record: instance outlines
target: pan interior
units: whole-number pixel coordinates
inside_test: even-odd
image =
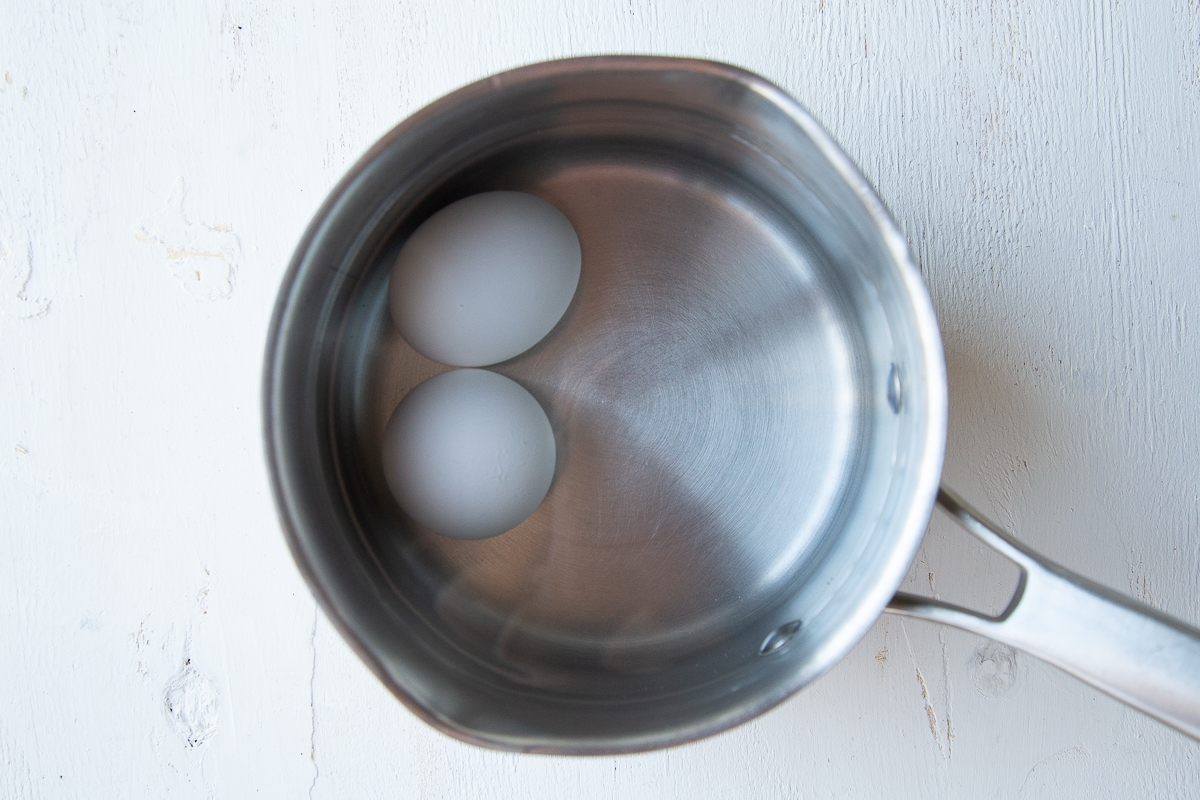
[[[377,514],[367,529],[373,548],[397,586],[423,585],[438,626],[481,662],[502,670],[520,670],[531,683],[578,681],[577,691],[595,691],[589,672],[654,673],[719,645],[803,579],[807,558],[835,520],[860,452],[863,381],[855,338],[835,290],[798,234],[778,223],[772,210],[732,178],[670,156],[582,147],[547,158],[499,156],[501,166],[478,169],[488,179],[471,188],[522,190],[545,198],[565,213],[580,237],[583,259],[581,284],[566,317],[539,346],[494,369],[528,388],[546,409],[556,434],[558,461],[553,487],[537,511],[519,527],[494,539],[461,542],[421,530],[390,501],[380,473],[379,441],[391,412],[410,387],[444,368],[413,352],[388,321],[382,279],[372,283],[372,324],[379,343],[359,392],[355,460],[364,464]]]
[[[301,244],[277,306],[265,385],[268,451],[291,550],[330,617],[393,693],[448,734],[493,747],[563,753],[628,752],[709,734],[761,712],[826,670],[862,636],[903,577],[931,509],[944,437],[944,383],[932,314],[915,271],[873,194],[804,112],[763,81],[733,68],[701,62],[631,57],[535,65],[459,91],[410,119],[382,140],[336,189]],[[559,326],[531,350],[492,368],[524,385],[544,407],[555,431],[558,463],[550,492],[532,516],[511,532],[483,541],[454,541],[421,529],[393,502],[382,475],[379,441],[391,412],[410,389],[447,368],[421,357],[402,340],[388,317],[386,298],[390,266],[405,239],[424,219],[454,200],[489,189],[530,192],[559,207],[579,234],[583,257],[580,286]]]

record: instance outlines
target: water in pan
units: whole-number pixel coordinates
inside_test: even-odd
[[[544,406],[554,427],[559,457],[552,489],[536,512],[519,527],[494,539],[466,543],[420,530],[392,503],[377,468],[378,442],[390,414],[407,390],[445,368],[416,354],[387,322],[383,302],[375,302],[378,348],[361,385],[358,446],[379,512],[366,527],[371,547],[399,590],[476,658],[504,670],[555,664],[570,670],[653,671],[727,635],[793,585],[836,512],[860,448],[862,402],[854,336],[838,313],[836,292],[793,233],[772,222],[772,213],[717,175],[620,159],[596,158],[560,163],[500,187],[541,195],[565,213],[579,234],[584,259],[579,289],[561,323],[533,349],[493,368],[527,388]]]

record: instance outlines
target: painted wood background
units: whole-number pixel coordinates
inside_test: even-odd
[[[471,748],[431,731],[390,698],[323,619],[287,554],[269,495],[259,429],[259,378],[265,331],[280,277],[301,231],[339,175],[384,131],[427,102],[469,81],[522,63],[575,54],[635,52],[698,56],[738,63],[778,83],[813,111],[873,181],[910,239],[936,302],[948,354],[951,417],[946,480],[1030,545],[1083,574],[1197,625],[1200,612],[1200,6],[1193,2],[703,2],[632,0],[439,0],[338,2],[15,3],[0,11],[0,798],[191,797],[633,798],[1168,797],[1200,794],[1200,746],[1037,661],[963,633],[885,617],[833,672],[762,719],[701,743],[632,758],[574,759],[505,755]],[[937,517],[908,581],[912,588],[989,608],[1003,604],[1014,571]]]

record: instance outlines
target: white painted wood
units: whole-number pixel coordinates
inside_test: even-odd
[[[623,51],[696,55],[739,63],[777,82],[813,110],[877,186],[911,240],[929,282],[947,342],[951,403],[947,482],[1048,557],[1195,624],[1200,623],[1200,346],[1200,11],[1194,2],[1040,4],[994,3],[692,2],[515,0],[321,4],[213,0],[201,3],[9,4],[0,36],[0,553],[0,797],[408,797],[467,798],[1166,797],[1200,793],[1200,746],[1046,666],[955,631],[885,617],[834,671],[766,717],[705,742],[637,757],[582,759],[513,756],[477,750],[432,732],[391,699],[319,615],[280,538],[261,457],[258,404],[261,350],[274,295],[293,246],[322,198],[353,160],[390,126],[438,95],[497,70],[554,56]],[[1012,572],[937,518],[908,583],[949,599],[1001,604]]]

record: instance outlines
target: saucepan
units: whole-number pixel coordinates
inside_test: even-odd
[[[1032,653],[1194,737],[1200,737],[1200,632],[1066,571],[1031,552],[940,485],[947,425],[947,388],[941,341],[931,301],[904,239],[876,194],[824,130],[794,100],[762,78],[725,64],[672,58],[596,57],[535,64],[454,91],[403,122],[366,153],[334,190],[309,227],[285,276],[270,331],[263,382],[266,449],[280,516],[295,560],[331,622],[385,684],[413,712],[451,736],[492,748],[567,754],[639,752],[708,736],[759,715],[818,677],[846,654],[884,610],[958,626]],[[559,453],[550,493],[530,518],[506,534],[477,542],[446,539],[419,527],[394,503],[382,475],[380,442],[387,419],[407,390],[446,368],[419,355],[396,332],[386,312],[388,273],[400,246],[421,221],[457,198],[500,188],[532,193],[553,203],[575,225],[584,258],[579,288],[559,325],[532,350],[492,368],[527,388],[547,411]],[[1020,582],[1006,610],[994,617],[897,592],[936,504],[1020,567]]]

